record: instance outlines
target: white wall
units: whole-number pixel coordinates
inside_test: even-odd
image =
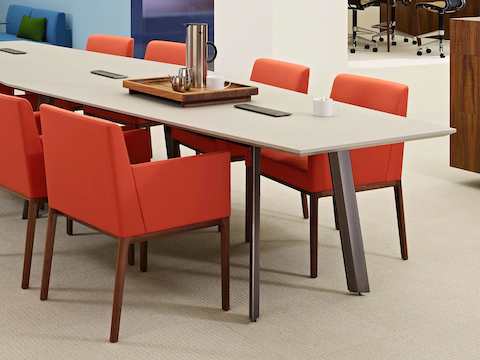
[[[275,0],[274,5],[274,23],[273,39],[274,49],[273,53],[274,57],[310,66],[311,70],[311,77],[310,92],[317,95],[329,93],[332,81],[335,75],[346,69],[348,57],[347,50],[347,9],[346,2],[337,0],[329,1],[325,6],[325,0],[316,1],[308,0]]]
[[[216,72],[217,71],[232,79],[242,79],[249,78],[251,68],[256,58],[261,57],[272,57],[272,45],[273,39],[272,32],[273,28],[272,3],[279,0],[243,0],[239,1],[227,0],[215,0],[215,43],[219,51],[219,54],[215,63]]]
[[[216,65],[216,70],[223,73],[229,78],[239,79],[248,77],[254,60],[259,57],[273,57],[310,66],[312,70],[310,90],[312,94],[328,94],[334,75],[347,69],[347,7],[343,1],[330,1],[326,8],[323,1],[301,0],[294,1],[288,0],[244,0],[240,1],[222,0],[215,0],[215,42],[219,49],[219,56]]]

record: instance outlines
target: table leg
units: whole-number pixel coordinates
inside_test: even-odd
[[[338,212],[340,232],[348,290],[355,293],[369,292],[369,284],[360,223],[350,157],[349,151],[340,151],[335,153],[330,153],[329,156],[335,198]]]
[[[257,320],[259,316],[260,288],[260,256],[259,252],[260,218],[260,179],[261,169],[260,165],[261,155],[261,149],[258,147],[252,147],[252,170],[249,175],[249,189],[251,189],[251,204],[253,211],[250,212],[252,228],[251,229],[252,232],[250,244],[250,295],[249,316],[251,321],[253,322]]]

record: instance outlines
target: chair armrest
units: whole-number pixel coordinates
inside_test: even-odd
[[[205,155],[173,159],[135,165],[131,165],[137,189],[138,196],[147,231],[153,232],[205,222],[229,217],[231,209],[230,194],[230,157],[228,153],[212,153]]]

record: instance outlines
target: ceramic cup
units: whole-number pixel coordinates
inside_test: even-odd
[[[207,88],[209,89],[216,90],[220,90],[228,88],[231,84],[231,83],[226,84],[224,76],[216,74],[209,74],[207,77]]]
[[[321,98],[314,98],[313,101],[313,114],[318,117],[330,117],[334,116],[334,109],[335,105],[334,101],[330,98],[323,97]]]

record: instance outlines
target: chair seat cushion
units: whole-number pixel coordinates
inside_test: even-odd
[[[308,171],[308,156],[300,156],[281,151],[265,148],[267,149],[262,149],[262,159],[266,158],[266,159],[287,165],[302,171]]]
[[[217,145],[216,140],[207,136],[199,134],[186,130],[176,128],[172,128],[172,132],[171,135],[173,139],[177,141],[181,144],[187,147],[200,152],[205,153],[213,152],[217,151]]]
[[[417,3],[416,6],[418,8],[423,8],[434,11],[440,11],[444,10],[447,6],[446,1],[438,0],[437,1],[423,2]]]
[[[12,41],[19,40],[17,36],[12,34],[4,33],[0,33],[0,41]]]

